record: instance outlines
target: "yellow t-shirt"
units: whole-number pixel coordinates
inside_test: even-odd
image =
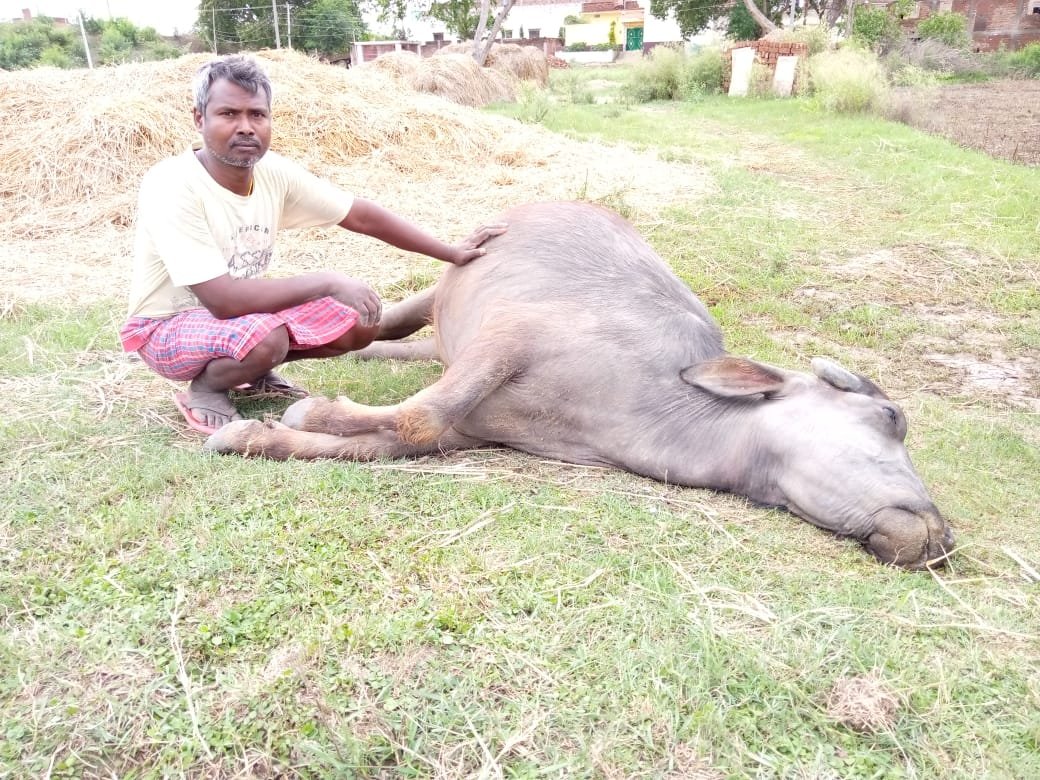
[[[237,278],[255,277],[263,273],[271,263],[277,229],[335,225],[345,218],[353,203],[353,196],[276,153],[268,151],[253,168],[254,184],[251,196],[240,196],[217,184],[191,150],[156,164],[143,178],[139,196],[128,315],[162,319],[200,304],[188,287],[227,274]]]

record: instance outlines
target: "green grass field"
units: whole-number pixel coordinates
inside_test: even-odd
[[[632,105],[569,101],[585,77],[606,95],[620,70],[588,70],[541,96],[540,121],[561,134],[635,146],[710,174],[712,194],[635,221],[651,242],[713,309],[732,352],[806,371],[811,355],[826,354],[877,379],[909,413],[911,456],[958,535],[959,553],[945,570],[912,574],[880,566],[856,545],[732,496],[666,486],[617,472],[552,463],[502,449],[378,464],[274,462],[205,455],[155,388],[166,387],[117,351],[122,292],[88,306],[12,303],[0,309],[0,385],[7,405],[0,436],[0,777],[119,777],[1014,778],[1040,777],[1040,425],[1037,421],[1040,341],[1040,176],[893,123],[827,116],[801,100]],[[439,366],[340,361],[289,367],[314,392],[380,404],[403,398],[438,377]],[[244,407],[249,416],[279,415],[287,403],[266,401]],[[611,205],[623,209],[639,183],[633,171]],[[529,104],[493,110],[528,118]]]

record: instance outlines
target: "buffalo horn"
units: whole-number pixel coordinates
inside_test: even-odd
[[[860,378],[837,363],[822,357],[814,357],[811,361],[812,370],[817,376],[838,389],[849,392],[857,392],[861,391],[863,384]]]

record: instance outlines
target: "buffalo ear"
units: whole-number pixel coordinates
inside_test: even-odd
[[[776,368],[741,357],[726,356],[694,364],[680,371],[680,377],[686,382],[721,397],[744,397],[759,394],[768,394],[778,392],[785,383],[785,376]]]

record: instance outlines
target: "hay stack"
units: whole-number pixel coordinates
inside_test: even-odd
[[[485,62],[485,67],[508,73],[517,79],[523,81],[534,81],[543,86],[548,83],[548,62],[543,52],[535,46],[521,46],[517,44],[493,44]],[[472,58],[474,46],[472,41],[447,45],[438,50],[434,57],[463,54]]]
[[[373,69],[393,78],[409,83],[422,66],[423,57],[413,52],[407,51],[394,51],[382,54],[374,60],[361,66],[366,69]]]
[[[445,54],[423,60],[421,68],[412,76],[411,86],[418,91],[434,94],[462,105],[477,107],[498,101],[509,101],[515,98],[517,80],[502,71],[480,67],[471,56],[460,54]]]
[[[502,71],[478,66],[471,56],[455,53],[423,59],[413,52],[387,52],[361,68],[359,72],[379,72],[418,92],[433,94],[461,105],[480,107],[492,102],[514,100],[516,92],[516,79]]]

